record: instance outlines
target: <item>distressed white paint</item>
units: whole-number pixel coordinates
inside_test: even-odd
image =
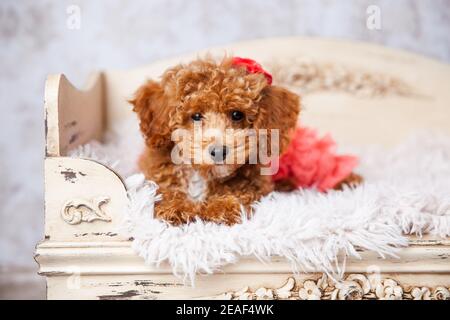
[[[73,242],[69,243],[49,241],[39,246],[37,259],[41,266],[40,273],[48,278],[48,298],[53,299],[172,299],[219,298],[227,292],[236,292],[245,287],[249,287],[254,293],[259,287],[280,288],[288,277],[292,277],[290,264],[286,261],[274,258],[270,263],[263,264],[255,259],[246,259],[235,265],[228,266],[221,272],[211,276],[199,277],[195,288],[183,284],[183,280],[175,278],[168,267],[154,268],[144,265],[141,258],[135,255],[128,242]],[[450,248],[448,243],[444,246],[434,246],[432,240],[419,244],[413,244],[402,252],[399,259],[380,260],[377,255],[370,252],[361,251],[362,259],[350,259],[347,268],[348,273],[373,274],[373,265],[378,267],[379,279],[390,278],[396,279],[405,289],[409,287],[450,287],[448,253]],[[321,274],[297,274],[296,279],[301,280],[321,278]],[[73,288],[74,282],[80,285]]]

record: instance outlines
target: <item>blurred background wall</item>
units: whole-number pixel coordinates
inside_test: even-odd
[[[25,297],[43,297],[44,292],[42,280],[35,276],[36,266],[32,257],[35,244],[43,237],[43,158],[44,154],[43,103],[44,83],[47,74],[64,72],[75,85],[81,85],[91,70],[111,68],[128,68],[150,63],[154,60],[229,42],[268,37],[300,35],[341,38],[371,42],[412,51],[449,62],[450,58],[450,0],[230,0],[213,1],[209,0],[92,0],[0,0],[0,242],[0,297],[11,297],[21,293]],[[381,30],[369,30],[366,25],[367,9],[372,4],[381,9]],[[79,27],[68,20],[74,9],[80,12]],[[36,290],[25,289],[32,282]],[[11,269],[16,276],[10,276]]]

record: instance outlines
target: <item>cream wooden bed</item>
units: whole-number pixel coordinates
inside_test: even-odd
[[[137,87],[147,78],[159,76],[166,67],[196,57],[197,53],[158,62],[138,69],[122,71],[107,71],[94,74],[84,90],[78,90],[61,74],[48,76],[45,90],[46,138],[45,179],[45,239],[37,245],[36,260],[40,267],[39,273],[47,278],[47,298],[52,299],[83,299],[252,298],[280,299],[291,298],[351,299],[355,298],[374,299],[393,298],[450,299],[450,239],[411,238],[409,247],[401,251],[399,259],[382,259],[369,252],[361,252],[363,260],[350,260],[347,265],[347,280],[339,287],[319,273],[292,275],[287,261],[275,258],[268,264],[263,264],[254,259],[246,259],[211,276],[199,276],[195,288],[182,285],[182,281],[174,277],[168,267],[154,268],[146,266],[141,258],[135,255],[130,246],[131,242],[117,233],[121,212],[127,204],[126,188],[118,175],[111,169],[97,162],[67,157],[67,151],[92,139],[100,139],[103,133],[117,121],[132,114],[126,101]],[[410,90],[405,94],[382,93],[376,97],[363,97],[347,92],[320,90],[304,96],[303,123],[331,132],[338,143],[395,145],[412,132],[422,128],[433,128],[450,133],[450,66],[412,54],[372,45],[339,41],[299,38],[281,38],[241,43],[224,47],[229,53],[251,57],[259,61],[289,61],[296,57],[308,58],[318,64],[344,66],[349,70],[362,70],[369,74],[382,74],[406,84]],[[225,53],[224,48],[206,50],[216,54]]]

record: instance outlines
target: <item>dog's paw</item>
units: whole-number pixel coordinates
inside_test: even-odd
[[[173,225],[179,225],[184,224],[195,221],[196,217],[198,217],[201,208],[200,204],[191,202],[187,198],[181,197],[169,197],[165,196],[163,200],[157,203],[155,207],[155,216],[156,218],[164,220]]]
[[[213,196],[209,198],[205,204],[201,214],[201,218],[205,221],[208,221],[218,223],[222,223],[228,225],[232,225],[241,222],[241,206],[240,202],[238,198],[232,195],[223,195],[221,196]]]
[[[351,174],[337,185],[336,185],[334,189],[337,190],[341,190],[345,188],[346,187],[355,187],[363,183],[364,182],[364,178],[361,176],[357,174],[352,172]]]

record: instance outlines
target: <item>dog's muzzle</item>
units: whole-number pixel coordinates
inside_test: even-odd
[[[219,163],[219,164],[224,162],[226,158],[229,151],[227,146],[219,145],[211,145],[208,150],[211,157],[215,163]]]

